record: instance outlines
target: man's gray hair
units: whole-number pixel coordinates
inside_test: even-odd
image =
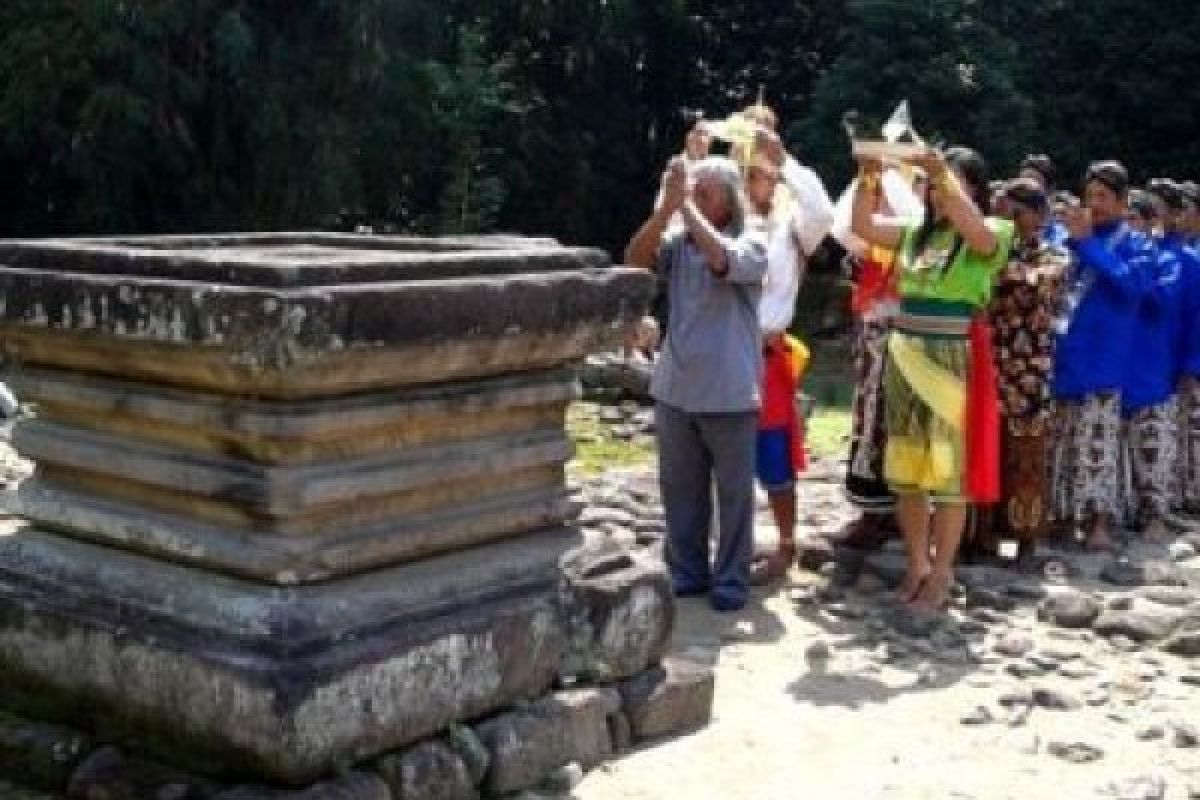
[[[735,161],[725,156],[708,156],[692,167],[693,184],[704,178],[716,179],[725,191],[731,217],[727,232],[736,237],[744,233],[748,211],[748,205],[744,192],[744,185],[740,169]]]

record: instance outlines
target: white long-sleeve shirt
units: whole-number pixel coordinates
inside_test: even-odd
[[[809,258],[819,246],[833,225],[833,204],[820,179],[812,169],[802,166],[789,155],[782,171],[782,180],[792,194],[791,213],[786,220],[776,222],[769,232],[767,277],[759,307],[760,328],[765,333],[780,333],[788,330],[794,318],[796,301]]]

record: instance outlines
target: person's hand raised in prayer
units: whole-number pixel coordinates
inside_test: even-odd
[[[704,120],[702,120],[688,132],[685,141],[684,156],[693,161],[698,161],[707,157],[710,153],[712,137]]]
[[[669,213],[673,213],[681,209],[688,199],[688,174],[686,161],[683,156],[675,156],[669,163],[663,177],[662,208]]]
[[[785,148],[778,134],[760,125],[755,134],[755,150],[764,154],[775,166],[782,166],[786,158]]]

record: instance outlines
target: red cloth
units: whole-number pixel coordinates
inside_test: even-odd
[[[858,316],[862,316],[878,303],[887,300],[896,300],[898,296],[896,290],[892,270],[873,257],[869,257],[861,260],[858,274],[851,298],[852,311]]]
[[[965,437],[966,464],[964,493],[974,502],[982,504],[994,504],[1001,498],[1000,459],[1000,403],[997,377],[991,344],[992,332],[985,316],[977,315],[972,321],[969,334],[970,361],[968,374]]]
[[[762,405],[759,418],[759,430],[787,430],[791,437],[793,466],[798,471],[805,469],[807,462],[804,438],[804,423],[796,408],[795,393],[801,377],[797,372],[796,359],[791,356],[786,338],[781,337],[778,344],[767,344],[764,348],[764,366],[762,390]]]

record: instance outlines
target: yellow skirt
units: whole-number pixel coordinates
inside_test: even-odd
[[[966,404],[966,380],[969,361],[969,344],[967,338],[894,331],[890,334],[884,380],[887,438],[884,460],[884,477],[896,494],[922,493],[946,501],[963,500],[964,454],[964,423]]]

